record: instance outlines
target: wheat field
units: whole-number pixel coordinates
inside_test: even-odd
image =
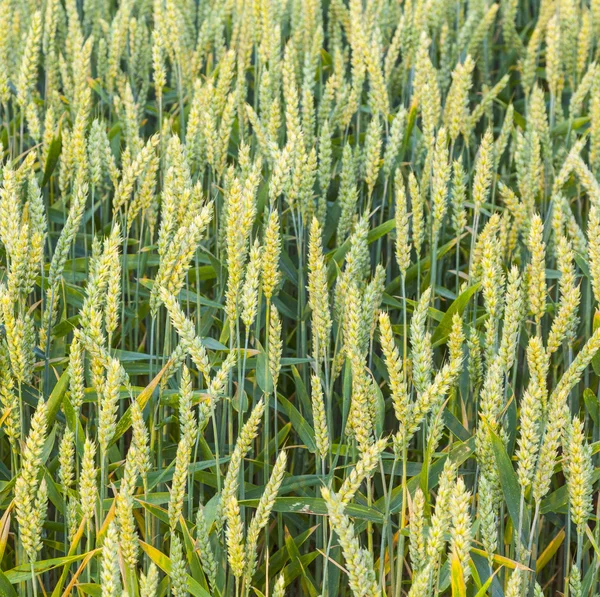
[[[0,593],[7,597],[284,597],[486,597],[592,597],[600,592],[600,387],[600,64],[600,0],[5,0],[0,0]]]

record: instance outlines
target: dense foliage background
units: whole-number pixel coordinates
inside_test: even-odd
[[[306,595],[505,597],[553,595],[592,596],[600,589],[598,502],[600,332],[594,315],[600,296],[600,69],[596,63],[600,37],[600,2],[492,0],[224,0],[0,0],[0,104],[2,156],[0,207],[0,593],[7,595],[163,596]]]

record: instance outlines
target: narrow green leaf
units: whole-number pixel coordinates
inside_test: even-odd
[[[293,427],[307,447],[309,451],[314,453],[316,450],[316,446],[314,434],[314,430],[312,428],[292,403],[282,396],[278,395],[277,400],[278,404],[288,417]],[[274,409],[275,407],[274,401],[269,402]]]
[[[261,390],[266,394],[271,394],[273,391],[273,384],[270,372],[268,356],[261,345],[256,361],[256,380]]]
[[[504,445],[502,441],[493,431],[489,430],[494,454],[499,472],[500,481],[503,492],[509,513],[512,519],[514,527],[518,529],[519,521],[519,517],[522,516],[521,527],[521,541],[526,545],[528,540],[527,531],[530,527],[529,514],[527,508],[523,507],[521,512],[521,492],[517,477]]]
[[[47,184],[55,169],[62,150],[62,133],[59,131],[58,135],[52,139],[48,151],[44,169],[44,175],[41,186],[42,188]]]
[[[69,381],[68,370],[65,369],[52,391],[47,402],[47,423],[49,427],[53,424],[68,386]]]
[[[152,546],[140,540],[140,545],[143,550],[154,563],[170,577],[172,572],[172,567],[170,559],[160,551]],[[188,591],[195,597],[211,597],[211,595],[195,580],[191,576],[187,575],[188,579]]]
[[[58,567],[78,561],[84,558],[88,554],[86,553],[70,556],[61,557],[38,561],[34,562],[34,573],[37,575],[48,571]],[[5,574],[9,581],[13,584],[30,580],[31,578],[31,566],[28,564],[22,564],[6,572]]]
[[[0,570],[0,594],[4,597],[17,597],[17,594],[15,590],[7,576]]]
[[[167,363],[144,390],[138,395],[136,399],[141,409],[142,409],[146,406],[164,373],[169,365],[169,363]],[[114,445],[117,441],[128,429],[131,425],[132,422],[131,417],[131,408],[130,406],[117,424],[115,433],[109,445]]]
[[[586,388],[583,393],[583,397],[585,402],[587,412],[589,413],[593,420],[596,425],[600,425],[600,411],[597,397],[595,393],[590,389]]]
[[[279,497],[275,499],[273,510],[276,512],[327,516],[327,508],[325,502],[322,498],[306,497]],[[383,513],[373,507],[364,506],[359,504],[348,504],[345,510],[349,517],[367,521],[382,523],[384,518]],[[240,500],[240,505],[252,507],[257,507],[259,499],[252,500]]]
[[[443,318],[435,329],[431,339],[434,346],[437,346],[446,342],[452,327],[452,320],[455,313],[462,315],[468,304],[472,296],[476,293],[480,286],[480,283],[476,283],[468,288],[456,298],[444,314]]]

